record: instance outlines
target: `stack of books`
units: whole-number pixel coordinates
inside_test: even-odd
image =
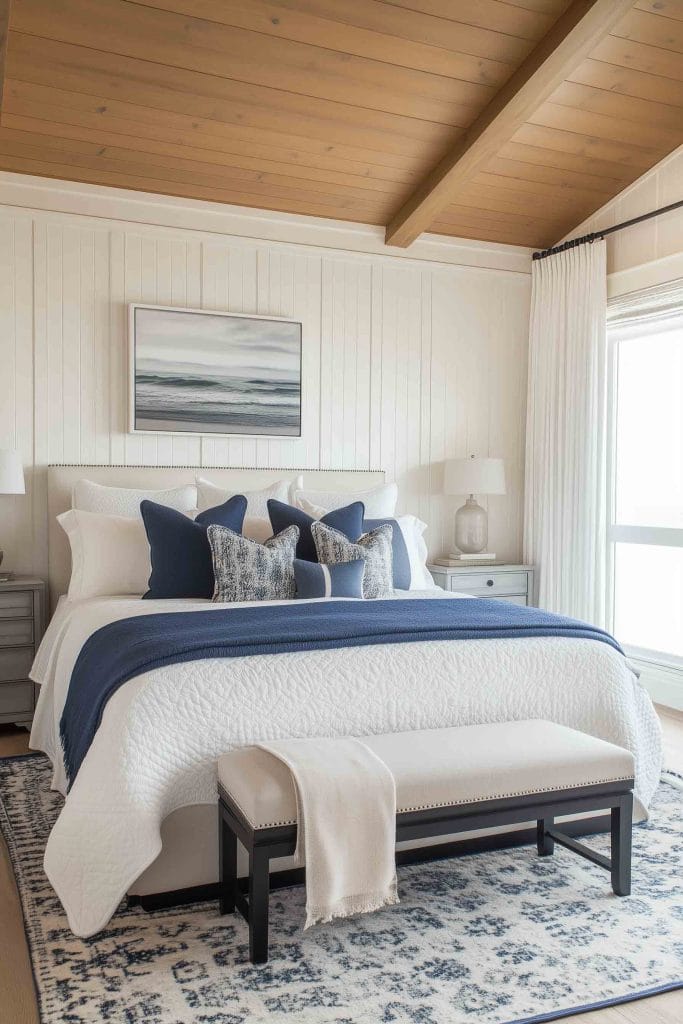
[[[495,564],[496,560],[496,555],[488,552],[482,552],[474,554],[459,554],[436,558],[431,563],[447,567],[455,567],[465,565],[478,565]]]

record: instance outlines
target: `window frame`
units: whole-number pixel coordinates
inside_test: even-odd
[[[617,439],[619,342],[662,331],[669,322],[675,321],[677,326],[683,326],[683,295],[681,304],[673,309],[669,306],[661,316],[637,313],[622,322],[607,320],[607,462],[606,470],[607,484],[606,569],[607,591],[606,610],[608,627],[613,633],[615,624],[615,552],[617,543],[641,544],[651,547],[683,547],[683,527],[638,526],[616,522],[617,480]],[[683,656],[668,652],[622,643],[625,652],[639,661],[683,672]]]

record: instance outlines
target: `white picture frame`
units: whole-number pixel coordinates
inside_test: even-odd
[[[291,318],[130,302],[128,306],[128,430],[133,434],[251,437],[286,439],[302,438],[303,323]]]

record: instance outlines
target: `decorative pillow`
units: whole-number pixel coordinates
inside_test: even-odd
[[[423,535],[428,525],[411,514],[391,519],[365,519],[363,523],[363,532],[371,531],[382,525],[389,525],[393,526],[392,541],[392,564],[394,589],[411,590],[434,589],[435,585],[433,579],[426,566],[428,551]]]
[[[108,515],[73,509],[58,516],[57,520],[67,535],[71,546],[72,571],[68,592],[69,599],[79,599],[126,594],[141,595],[146,591],[151,568],[149,547],[142,520],[129,517]]]
[[[351,540],[355,541],[361,533],[366,533],[383,524],[393,525],[392,545],[393,555],[393,589],[417,590],[434,589],[435,585],[427,566],[428,550],[423,538],[427,525],[412,515],[408,515],[392,518],[364,519],[362,527],[355,535],[345,527],[344,523],[331,521],[330,515],[325,508],[312,504],[304,499],[300,502],[303,510],[311,517],[324,522],[340,530]]]
[[[366,564],[364,558],[348,562],[327,565],[299,559],[294,559],[294,566],[296,585],[296,598],[302,599],[336,597],[354,598],[363,599],[363,578]]]
[[[364,502],[366,516],[378,518],[394,516],[398,495],[398,489],[395,483],[381,485],[368,491],[355,493],[343,492],[310,490],[302,488],[293,488],[292,493],[292,503],[303,509],[307,508],[304,501],[331,511],[355,502]]]
[[[215,583],[213,598],[214,602],[236,602],[290,599],[295,595],[294,559],[299,533],[297,526],[291,526],[262,544],[247,539],[228,529],[215,525],[209,527],[207,532],[212,554]]]
[[[218,524],[239,533],[242,527],[247,503],[245,496],[234,496],[222,505],[199,513],[194,521],[181,513],[150,501],[142,501],[141,512],[151,552],[151,573],[148,592],[143,597],[150,599],[193,598],[212,598],[214,591],[214,578],[211,549],[207,537],[207,527]]]
[[[267,501],[272,498],[283,502],[287,502],[292,481],[283,479],[261,490],[242,492],[247,500],[247,517],[252,518],[268,519]],[[200,510],[204,510],[226,501],[236,493],[232,490],[221,488],[203,477],[196,477],[196,481],[198,496],[198,506]]]
[[[351,542],[344,534],[320,522],[314,522],[310,528],[315,544],[319,562],[326,564],[344,563],[364,558],[366,564],[363,580],[363,598],[379,598],[391,596],[393,591],[392,564],[392,540],[393,526],[386,524],[361,536],[356,543]]]
[[[102,513],[133,518],[140,518],[140,505],[143,500],[150,500],[160,505],[175,509],[180,512],[189,513],[197,506],[197,488],[193,485],[164,490],[135,489],[107,486],[84,479],[76,482],[74,486],[72,505],[74,509],[97,513]]]
[[[312,562],[318,561],[316,549],[311,532],[311,527],[318,517],[292,505],[271,499],[267,503],[273,532],[277,533],[291,525],[297,525],[300,533],[296,554],[297,558]],[[342,533],[351,540],[356,541],[363,532],[364,507],[361,501],[326,513],[324,509],[321,521]]]

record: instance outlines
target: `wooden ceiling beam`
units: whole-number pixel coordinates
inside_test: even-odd
[[[458,189],[480,171],[497,153],[592,51],[596,45],[632,7],[633,0],[576,0],[544,37],[515,73],[493,98],[452,149],[426,177],[390,222],[386,230],[385,240],[387,245],[406,247],[433,223],[445,208],[457,201]]]

